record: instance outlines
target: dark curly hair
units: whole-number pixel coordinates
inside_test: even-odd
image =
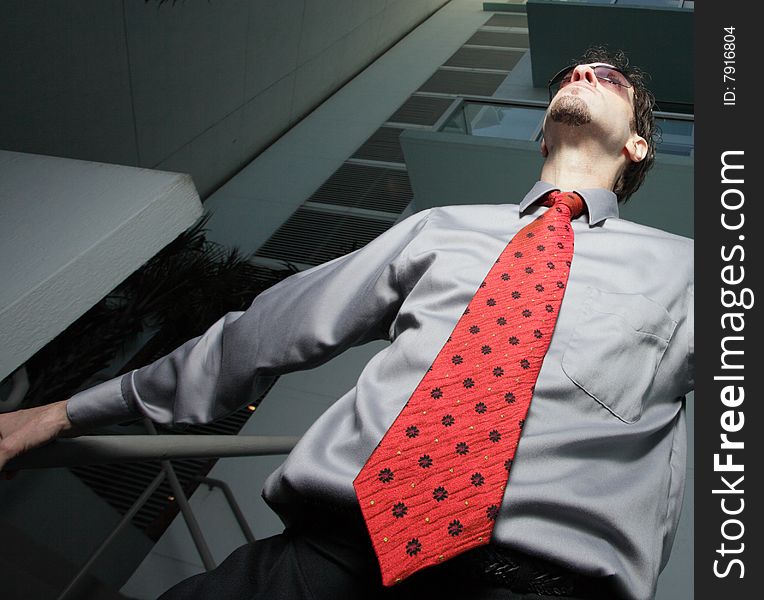
[[[628,58],[622,50],[612,51],[603,46],[594,46],[587,49],[581,57],[575,60],[570,64],[584,64],[598,62],[609,64],[623,71],[633,85],[634,98],[633,102],[634,116],[630,124],[631,129],[646,140],[648,144],[647,154],[642,161],[629,163],[620,176],[613,190],[617,197],[619,202],[625,202],[636,192],[643,182],[648,171],[654,164],[656,142],[659,138],[653,113],[655,105],[654,96],[646,86],[646,82],[649,76],[639,69],[630,65]]]

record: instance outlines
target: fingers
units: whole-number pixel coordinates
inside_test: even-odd
[[[0,471],[4,468],[5,464],[23,451],[23,445],[18,444],[20,441],[18,433],[12,433],[0,439]]]
[[[66,400],[48,405],[4,414],[0,420],[0,470],[13,458],[31,449],[42,445],[54,439],[63,432],[71,429],[71,425],[66,414]]]

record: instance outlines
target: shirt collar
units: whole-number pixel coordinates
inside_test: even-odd
[[[616,194],[603,188],[587,188],[574,190],[582,197],[586,205],[589,218],[589,225],[593,226],[609,218],[618,218],[619,214]],[[530,206],[551,191],[560,189],[544,181],[538,181],[519,204],[519,210],[521,214]]]

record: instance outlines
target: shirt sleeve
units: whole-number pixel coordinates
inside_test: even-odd
[[[406,248],[426,223],[430,211],[422,211],[402,221],[359,250],[289,277],[258,295],[247,311],[227,313],[202,335],[187,342],[171,353],[144,367],[76,394],[67,403],[68,417],[77,428],[88,429],[144,416],[162,425],[205,423],[229,414],[264,391],[277,375],[318,366],[352,346],[376,339],[388,339],[390,327],[404,297],[397,283],[397,272],[405,262],[403,258]]]

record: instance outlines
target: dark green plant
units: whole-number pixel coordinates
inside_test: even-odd
[[[205,215],[199,222],[178,237],[101,301],[26,362],[31,387],[24,401],[24,407],[41,405],[67,398],[84,385],[93,375],[110,366],[126,345],[145,329],[154,332],[150,340],[119,372],[139,367],[164,354],[185,341],[200,334],[225,313],[247,308],[257,294],[295,272],[296,268],[288,264],[281,269],[270,269],[254,265],[236,249],[228,249],[205,239],[205,227],[210,215]]]

